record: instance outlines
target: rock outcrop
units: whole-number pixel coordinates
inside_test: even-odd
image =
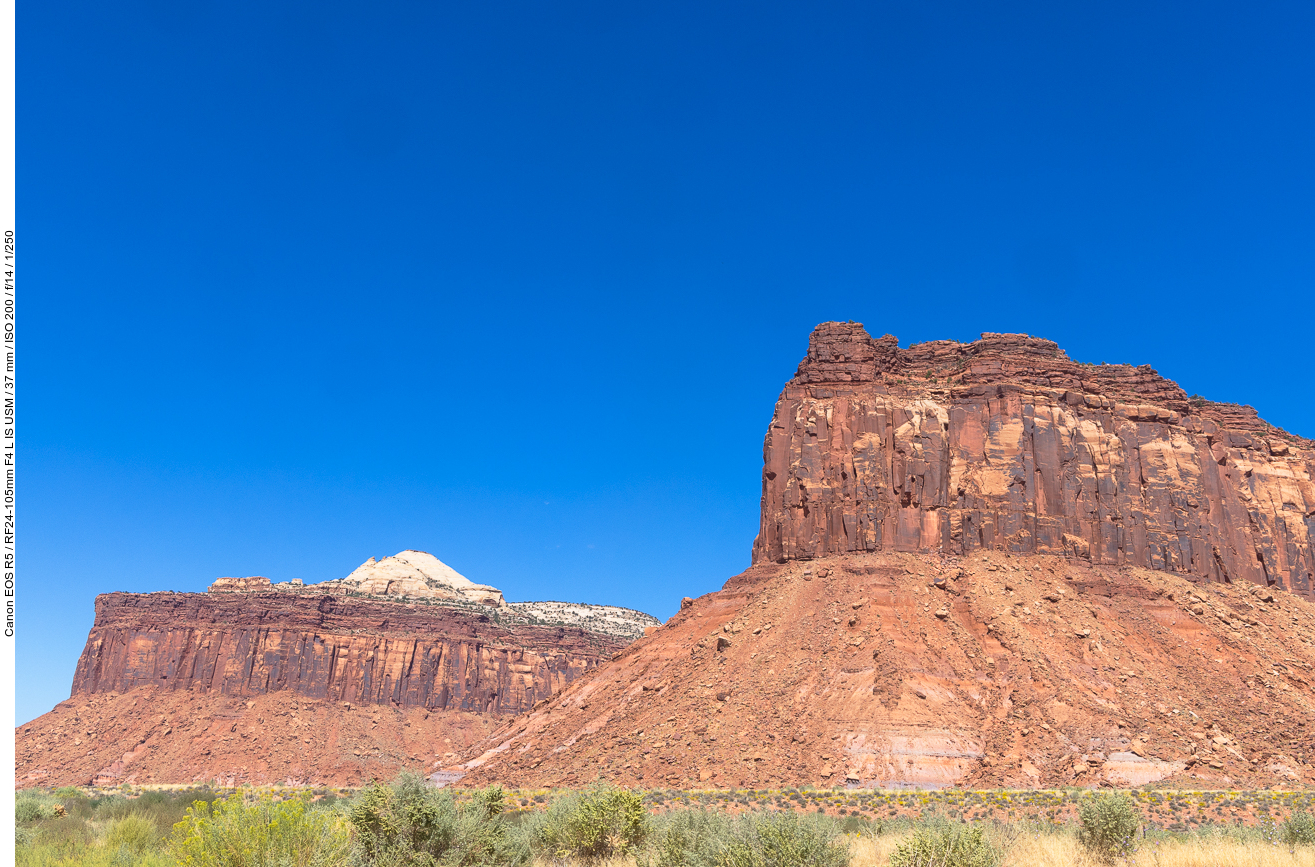
[[[333,595],[246,591],[199,594],[106,594],[96,598],[96,618],[75,673],[72,695],[126,691],[142,686],[244,697],[285,690],[313,699],[510,715],[529,708],[624,646],[626,639],[573,626],[503,623],[495,610],[464,610],[446,606]]]
[[[901,349],[893,336],[872,339],[855,323],[826,323],[813,332],[807,357],[783,391],[765,441],[761,525],[750,568],[713,594],[685,602],[671,620],[527,714],[512,719],[446,771],[471,786],[491,781],[537,786],[577,785],[600,776],[624,785],[672,787],[874,786],[878,787],[1172,785],[1223,787],[1308,785],[1315,777],[1315,603],[1311,602],[1315,453],[1310,442],[1268,426],[1250,409],[1191,397],[1148,367],[1078,364],[1048,340],[990,333],[975,343],[934,342]]]
[[[1064,555],[1098,564],[1139,566],[1214,581],[1274,585],[1315,599],[1315,451],[1308,442],[1264,423],[1252,409],[1191,398],[1148,366],[1086,365],[1072,361],[1051,341],[1013,334],[985,334],[973,344],[941,341],[901,349],[893,336],[873,340],[859,324],[832,322],[818,326],[810,338],[808,354],[780,396],[764,445],[761,528],[753,547],[754,563],[779,562],[852,552],[895,551],[966,554],[981,550]]]
[[[408,551],[377,561],[372,558],[346,578],[306,586],[300,581],[273,583],[266,577],[219,578],[206,593],[105,594],[96,598],[96,618],[75,672],[71,699],[16,732],[18,779],[49,785],[211,781],[358,784],[373,777],[390,777],[403,767],[428,770],[489,731],[497,718],[520,713],[543,701],[659,623],[654,617],[623,608],[572,603],[506,603],[498,589],[473,583],[425,552]]]
[[[473,583],[429,553],[411,550],[377,561],[372,557],[345,578],[325,583],[326,589],[341,585],[358,594],[385,596],[403,596],[424,599],[460,600],[499,607],[505,604],[502,593],[494,587]]]
[[[268,591],[312,593],[335,595],[357,595],[477,604],[500,607],[506,604],[502,594],[497,588],[472,582],[428,552],[407,550],[381,560],[372,557],[346,577],[308,585],[297,579],[287,582],[273,583],[266,577],[220,577],[208,589],[210,593]]]

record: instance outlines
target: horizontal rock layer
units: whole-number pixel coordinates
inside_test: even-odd
[[[499,624],[495,613],[340,596],[250,592],[201,594],[163,593],[141,594],[113,593],[96,597],[96,619],[76,668],[72,695],[127,691],[144,685],[232,696],[251,696],[286,690],[314,699],[501,714],[523,712],[625,646],[627,640],[571,627]]]
[[[1315,452],[1310,443],[1264,424],[1250,407],[1215,404],[1188,395],[1147,366],[1086,365],[1071,361],[1053,342],[1020,335],[985,334],[977,343],[934,342],[901,349],[891,336],[874,340],[856,323],[824,323],[813,332],[807,356],[779,398],[764,446],[761,528],[753,548],[754,563],[809,559],[837,553],[889,550],[964,554],[980,549],[1064,555],[1100,564],[1140,566],[1214,580],[1277,585],[1308,598],[1315,597]]]

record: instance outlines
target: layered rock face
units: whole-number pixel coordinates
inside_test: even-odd
[[[986,334],[973,344],[941,341],[901,349],[891,335],[873,340],[859,324],[831,322],[818,326],[811,336],[807,355],[779,398],[764,445],[761,528],[752,550],[754,563],[781,562],[854,552],[897,551],[966,554],[981,550],[1060,555],[1097,564],[1137,566],[1216,581],[1273,585],[1315,599],[1315,452],[1311,443],[1265,424],[1250,407],[1213,403],[1189,396],[1147,366],[1087,365],[1072,361],[1052,342],[1022,335]]]
[[[229,696],[252,696],[286,690],[314,699],[510,715],[528,709],[626,645],[628,639],[576,627],[502,622],[495,611],[326,594],[250,590],[201,594],[106,594],[96,598],[96,618],[75,673],[72,695],[127,691],[144,685]]]

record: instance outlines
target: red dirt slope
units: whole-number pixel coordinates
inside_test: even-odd
[[[464,785],[496,780],[514,786],[579,785],[600,776],[622,784],[665,787],[822,785],[905,786],[1021,786],[1181,783],[1197,786],[1289,786],[1310,783],[1315,757],[1315,647],[1315,605],[1281,591],[1207,582],[1138,568],[1093,566],[1053,556],[980,552],[964,558],[894,553],[859,554],[753,567],[717,592],[693,601],[661,629],[503,728],[468,754]]]
[[[404,768],[429,771],[446,756],[448,761],[495,726],[494,718],[472,713],[321,702],[285,690],[247,699],[141,687],[127,693],[76,696],[18,730],[17,776],[19,785],[107,785],[155,783],[201,783],[219,780],[224,784],[359,785],[373,778],[388,779]]]

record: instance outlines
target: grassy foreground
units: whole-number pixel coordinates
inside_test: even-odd
[[[387,786],[374,785],[345,797],[334,791],[236,790],[222,793],[207,789],[108,793],[68,789],[18,792],[16,863],[23,867],[165,865],[212,867],[351,865],[355,867],[545,867],[570,864],[630,867],[1030,867],[1115,864],[1172,867],[1235,865],[1315,867],[1315,819],[1308,811],[1311,793],[987,792],[631,792],[601,784],[576,792],[507,792],[498,787],[468,793],[432,789],[416,776],[404,774]]]

